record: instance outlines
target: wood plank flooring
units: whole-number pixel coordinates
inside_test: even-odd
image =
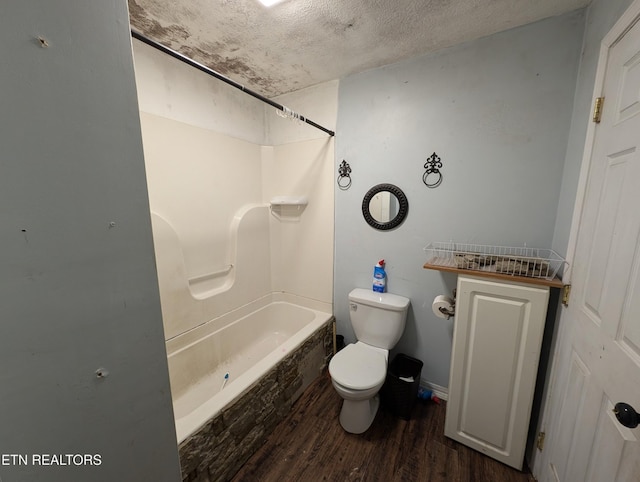
[[[410,421],[405,421],[381,409],[369,430],[360,436],[346,433],[339,424],[338,418],[342,400],[332,387],[329,375],[326,373],[312,384],[295,404],[289,417],[278,426],[267,442],[239,471],[234,478],[233,482],[344,481],[498,482],[533,482],[533,478],[528,471],[520,472],[449,439],[444,436],[445,403],[438,405],[432,402],[417,402]]]

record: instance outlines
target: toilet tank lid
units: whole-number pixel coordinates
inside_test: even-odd
[[[353,302],[364,304],[370,306],[381,308],[394,311],[402,311],[407,309],[410,303],[410,299],[402,296],[390,293],[381,293],[366,289],[356,288],[349,293],[349,300]]]

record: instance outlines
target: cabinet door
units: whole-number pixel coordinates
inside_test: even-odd
[[[522,467],[549,294],[549,288],[460,276],[458,280],[455,325],[445,429],[445,435],[517,469]]]

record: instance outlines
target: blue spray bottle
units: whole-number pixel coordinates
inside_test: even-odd
[[[373,283],[373,292],[385,292],[386,284],[386,274],[384,268],[384,258],[376,264],[374,268]]]

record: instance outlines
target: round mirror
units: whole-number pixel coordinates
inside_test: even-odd
[[[408,211],[408,201],[403,191],[396,186],[391,184],[379,184],[370,189],[365,195],[363,200],[362,207],[363,214],[365,219],[370,226],[380,230],[387,230],[392,229],[400,225],[404,220]]]

